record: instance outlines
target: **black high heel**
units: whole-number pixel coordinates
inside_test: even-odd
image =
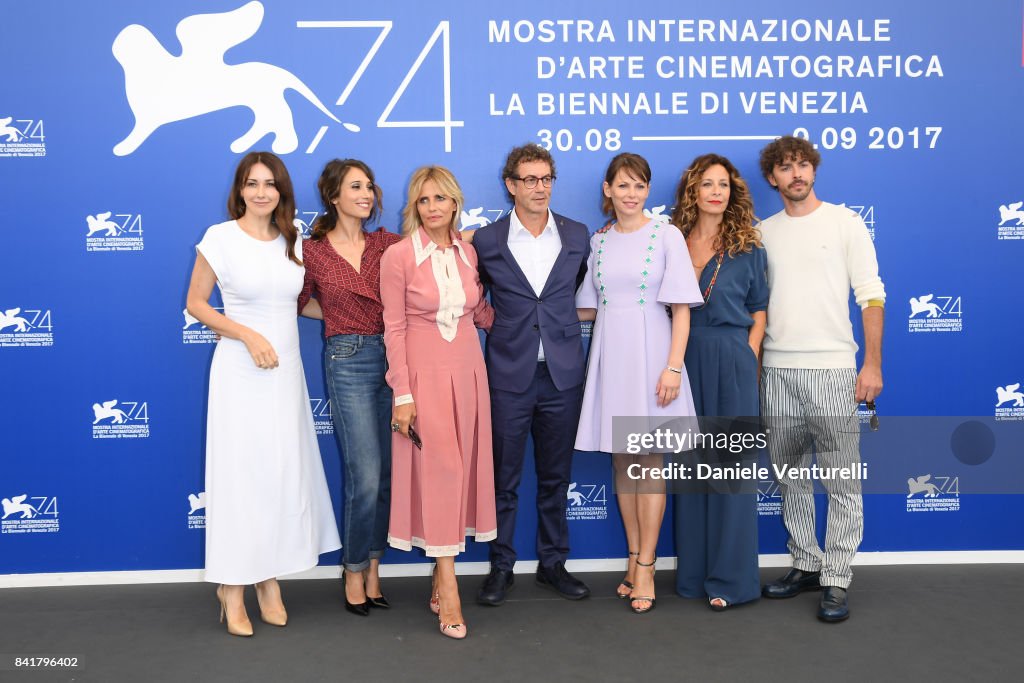
[[[373,608],[386,609],[390,609],[390,604],[386,597],[382,594],[378,597],[367,596],[367,600],[369,607]]]
[[[344,569],[342,574],[343,590],[343,594],[346,611],[356,615],[365,617],[369,615],[370,607],[369,601],[365,601],[362,603],[350,603],[347,597],[347,593],[345,590],[345,572]]]
[[[370,596],[367,592],[366,595],[368,604],[370,608],[385,609],[389,609],[391,605],[381,590],[380,596],[376,597]],[[365,586],[365,576],[368,569],[363,571],[364,581],[364,588]]]

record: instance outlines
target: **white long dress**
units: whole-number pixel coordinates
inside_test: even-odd
[[[223,337],[215,349],[210,374],[206,450],[206,581],[227,584],[250,584],[317,566],[319,554],[340,548],[339,536],[317,442],[300,353],[297,320],[297,298],[303,283],[304,269],[286,258],[284,237],[266,243],[247,235],[234,220],[210,227],[197,247],[214,271],[222,294],[225,316],[262,334],[274,346],[280,366],[269,371],[256,366],[242,341]],[[301,258],[301,239],[295,248]]]

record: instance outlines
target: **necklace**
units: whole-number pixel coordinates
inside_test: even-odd
[[[691,262],[694,268],[701,271],[714,259],[718,251],[713,248],[718,238],[717,233],[715,236],[701,240],[694,236],[687,236],[686,242],[688,251],[691,255]],[[696,248],[706,245],[711,247],[711,254],[703,264],[698,264],[692,257]]]
[[[695,270],[702,271],[713,258],[715,258],[715,255],[712,255],[709,259],[702,264],[698,264],[691,259],[691,263]]]
[[[698,310],[706,306],[710,298],[711,293],[715,284],[724,259],[725,251],[724,249],[718,252],[716,267],[709,284],[702,294],[703,303],[700,306],[694,307],[690,310]],[[710,259],[705,265],[705,266],[710,263]],[[699,275],[698,277],[698,287],[699,285]]]
[[[659,222],[655,221],[651,225],[649,239],[640,273],[640,283],[638,287],[640,295],[636,302],[642,306],[646,303],[647,286],[646,281],[648,276],[659,228],[662,226]],[[596,274],[603,305],[607,306],[608,302],[606,294],[606,289],[603,279],[601,268],[603,261],[604,248],[609,230],[615,225],[613,221],[598,231],[600,238],[595,260]]]

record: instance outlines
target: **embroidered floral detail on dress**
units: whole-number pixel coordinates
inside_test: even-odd
[[[655,242],[658,236],[658,231],[661,226],[659,222],[653,222],[650,228],[650,235],[645,257],[640,274],[640,283],[638,287],[641,293],[636,302],[642,306],[647,302],[646,297],[648,287],[646,281],[649,274],[649,267],[652,262],[652,255],[655,249]],[[605,295],[605,286],[602,279],[601,265],[607,234],[615,223],[611,223],[596,232],[600,237],[596,251],[595,270],[603,305],[607,306],[608,301]]]

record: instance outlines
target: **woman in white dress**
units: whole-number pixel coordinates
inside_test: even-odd
[[[229,633],[248,637],[253,631],[243,603],[244,586],[254,583],[263,622],[284,627],[287,617],[276,577],[315,567],[319,555],[341,547],[314,428],[300,354],[296,308],[304,277],[300,240],[293,225],[294,196],[288,172],[279,158],[265,151],[246,154],[236,171],[227,209],[233,220],[210,227],[199,244],[187,298],[188,312],[222,337],[213,355],[210,374],[206,450],[206,581],[219,583],[217,594]],[[225,313],[217,312],[208,302],[215,283],[220,287]]]

